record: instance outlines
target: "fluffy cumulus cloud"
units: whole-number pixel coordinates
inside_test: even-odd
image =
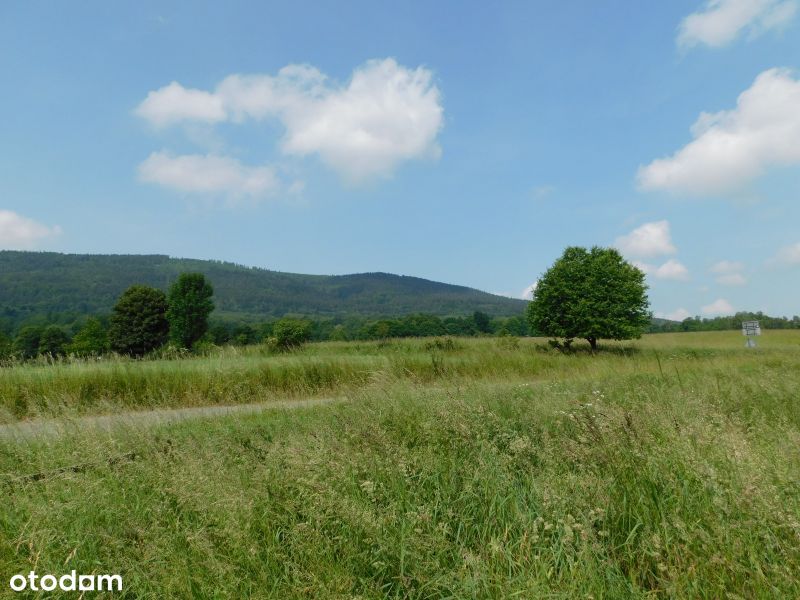
[[[670,259],[659,266],[639,259],[650,258],[677,253],[677,249],[672,242],[669,221],[663,220],[643,224],[626,235],[618,237],[614,242],[614,246],[630,259],[634,259],[633,264],[647,274],[659,279],[684,281],[689,279],[689,273],[685,265],[674,259]]]
[[[146,98],[136,109],[136,114],[157,127],[163,127],[182,120],[192,120],[213,123],[225,120],[226,115],[221,98],[202,90],[186,89],[177,82],[173,82],[157,91],[151,91]]]
[[[400,163],[413,159],[436,158],[441,154],[437,139],[443,124],[443,110],[440,91],[433,81],[433,73],[425,68],[408,69],[391,59],[370,61],[354,71],[349,81],[343,85],[335,83],[314,67],[303,65],[289,65],[274,75],[231,75],[219,83],[213,91],[188,89],[175,82],[150,94],[135,111],[138,115],[159,127],[182,122],[212,122],[226,121],[241,123],[251,120],[276,119],[286,128],[280,144],[283,154],[298,156],[315,155],[347,179],[355,182],[391,174]]]
[[[522,291],[520,295],[521,298],[527,300],[533,300],[533,295],[538,285],[538,280],[536,280]]]
[[[689,279],[689,273],[687,268],[681,263],[674,259],[670,259],[659,266],[635,260],[634,265],[647,274],[655,277],[659,279],[685,281]]]
[[[279,184],[274,170],[269,166],[247,166],[232,158],[213,155],[188,155],[174,156],[166,152],[157,152],[150,155],[139,167],[139,176],[142,181],[159,185],[186,193],[215,194],[223,194],[232,199],[262,197],[276,190]]]
[[[57,226],[47,226],[8,210],[0,209],[0,249],[24,250],[35,248],[40,243],[61,234],[61,228]]]
[[[715,281],[721,285],[736,286],[741,286],[746,284],[747,280],[742,272],[745,268],[744,264],[740,262],[723,260],[718,262],[711,266],[710,272],[716,275]]]
[[[679,308],[671,312],[666,313],[662,312],[656,313],[657,317],[674,321],[682,321],[691,316],[690,312],[684,308]]]
[[[783,247],[778,252],[769,262],[772,264],[781,266],[791,266],[800,265],[800,241],[798,243]]]
[[[701,308],[703,314],[711,316],[726,315],[730,315],[735,313],[734,307],[725,299],[720,298],[710,304],[706,305]]]
[[[691,14],[684,18],[679,27],[677,42],[679,46],[686,48],[701,44],[713,47],[720,47],[730,43],[746,31],[755,36],[765,31],[785,26],[794,16],[797,10],[797,0],[708,0],[700,11]]]
[[[655,269],[654,274],[657,278],[663,279],[680,280],[687,280],[689,277],[688,269],[681,263],[674,259],[670,259]]]
[[[647,190],[663,190],[692,194],[718,194],[733,191],[761,175],[771,167],[800,165],[800,83],[789,70],[776,68],[760,73],[750,88],[739,96],[735,109],[713,113],[702,113],[692,128],[693,140],[670,157],[658,159],[639,169],[638,182],[641,188]]]
[[[628,234],[617,238],[613,245],[627,256],[642,258],[673,254],[677,251],[671,240],[670,226],[668,221],[664,220],[643,224]]]

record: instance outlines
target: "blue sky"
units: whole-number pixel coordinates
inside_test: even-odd
[[[382,271],[413,275],[518,296],[570,245],[615,245],[647,271],[653,311],[674,317],[721,314],[743,309],[790,315],[800,313],[800,23],[798,0],[677,0],[665,3],[564,1],[555,3],[203,2],[72,3],[6,2],[0,5],[0,70],[5,91],[0,97],[0,247],[98,253],[163,253],[175,256],[219,259],[284,271],[325,274]]]

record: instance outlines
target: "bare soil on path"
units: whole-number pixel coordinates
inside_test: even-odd
[[[278,400],[237,405],[220,405],[139,411],[122,412],[110,415],[94,415],[64,419],[37,419],[0,425],[0,441],[12,441],[16,439],[28,439],[42,436],[56,436],[76,432],[84,432],[88,430],[108,431],[118,428],[143,427],[171,423],[199,418],[251,414],[274,410],[289,410],[347,401],[347,397],[338,397],[295,400]]]

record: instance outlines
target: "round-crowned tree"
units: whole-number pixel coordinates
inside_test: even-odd
[[[60,327],[56,325],[51,325],[43,330],[39,342],[39,354],[55,357],[65,355],[69,339],[65,331]]]
[[[208,329],[208,317],[214,309],[212,286],[201,273],[182,273],[170,288],[168,303],[167,318],[169,325],[169,336],[172,343],[181,348],[191,349],[195,343],[201,339]]]
[[[99,319],[93,317],[88,319],[84,325],[74,337],[69,347],[70,352],[74,353],[80,356],[85,356],[100,355],[107,351],[109,346],[108,335],[102,323]]]
[[[114,307],[110,320],[109,339],[112,349],[122,354],[139,357],[163,345],[166,341],[169,327],[166,319],[167,303],[166,295],[160,290],[144,285],[133,285],[122,294]]]
[[[594,351],[600,339],[624,340],[640,337],[651,321],[644,272],[626,261],[616,249],[595,247],[590,250],[580,247],[568,247],[563,254],[539,280],[528,308],[528,320],[535,333],[565,339],[567,345],[575,338],[586,339]]]
[[[39,346],[44,327],[37,325],[30,325],[21,328],[17,334],[13,344],[14,355],[24,359],[28,359],[36,357],[39,351]]]

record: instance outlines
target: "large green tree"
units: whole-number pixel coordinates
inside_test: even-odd
[[[18,333],[14,341],[14,354],[21,358],[26,359],[35,358],[38,354],[40,341],[44,328],[38,325],[29,325],[21,328]]]
[[[166,319],[167,301],[165,294],[160,290],[144,285],[135,285],[130,287],[122,294],[114,307],[110,320],[109,339],[112,349],[120,353],[139,357],[163,345],[166,341],[169,327]]]
[[[66,355],[66,348],[69,342],[69,338],[64,330],[60,327],[56,325],[50,325],[44,329],[40,337],[38,350],[39,354],[52,356],[53,357]]]
[[[202,273],[182,273],[171,287],[169,293],[167,317],[169,324],[169,335],[171,342],[180,347],[190,349],[195,343],[201,339],[208,329],[208,317],[214,309],[214,304],[212,300],[213,288]]]
[[[568,247],[563,254],[539,280],[531,303],[528,308],[528,319],[533,331],[543,335],[564,338],[568,342],[576,338],[586,339],[593,350],[597,348],[597,342],[601,339],[620,340],[638,338],[646,330],[651,320],[643,272],[625,260],[616,249],[595,247],[590,250],[580,247]]]

